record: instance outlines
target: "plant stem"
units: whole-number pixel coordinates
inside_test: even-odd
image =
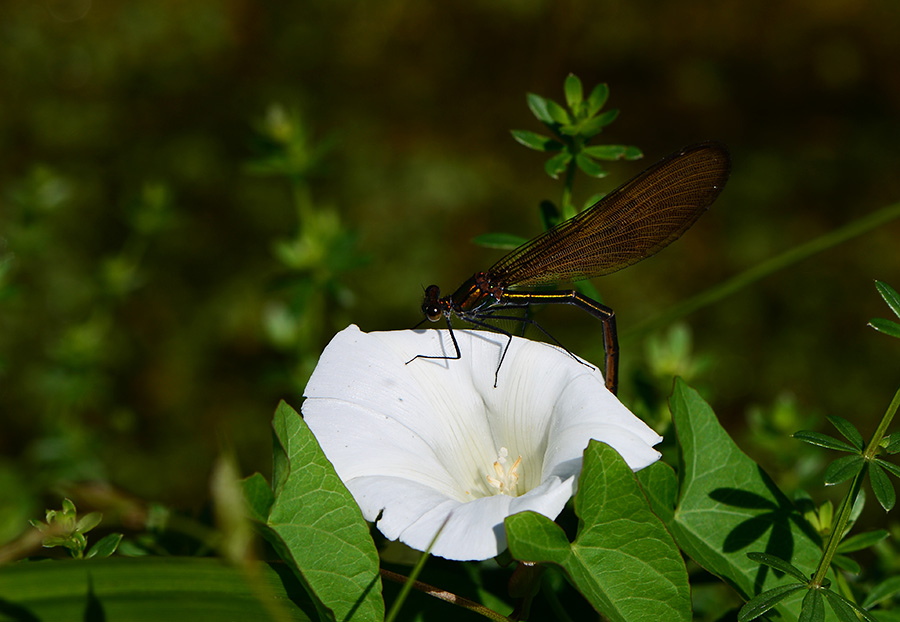
[[[862,469],[855,477],[849,490],[842,502],[827,545],[817,568],[811,580],[811,585],[821,586],[846,529],[855,502],[859,494],[865,474],[866,469]]]
[[[890,424],[900,405],[900,389],[897,390],[885,414],[875,432],[869,444],[865,449],[864,456],[869,459],[874,458],[886,431]]]
[[[850,488],[839,509],[837,517],[833,525],[832,532],[822,557],[811,581],[813,585],[820,586],[824,580],[833,558],[846,530],[852,510],[860,491],[867,469],[863,468],[855,477]],[[900,405],[900,389],[898,389],[863,454],[867,462],[875,457],[878,448],[884,435]]]
[[[568,163],[564,183],[563,193],[562,193],[560,209],[562,216],[562,220],[567,220],[576,214],[572,203],[572,188],[574,184],[574,178],[576,171],[576,164],[574,158]]]
[[[511,622],[511,619],[488,608],[478,603],[468,599],[419,581],[410,581],[411,587],[429,595],[438,598],[467,609],[497,622]],[[407,583],[407,577],[385,569],[380,569],[381,577],[400,583]]]
[[[627,342],[667,325],[678,319],[703,307],[719,301],[763,278],[812,256],[863,234],[900,216],[900,201],[850,222],[839,228],[791,249],[754,266],[682,302],[671,307],[660,315],[641,322],[620,333],[620,342]]]

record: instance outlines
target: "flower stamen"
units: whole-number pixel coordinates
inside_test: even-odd
[[[488,475],[486,478],[490,486],[497,490],[497,494],[504,494],[510,496],[517,496],[516,492],[519,476],[518,470],[521,465],[522,459],[521,454],[507,472],[504,466],[507,461],[508,449],[502,446],[498,453],[498,459],[493,463],[493,467],[496,477]]]

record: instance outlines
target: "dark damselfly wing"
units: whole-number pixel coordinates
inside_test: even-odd
[[[582,280],[615,272],[654,254],[682,235],[713,203],[725,185],[730,172],[730,158],[724,146],[715,142],[704,142],[683,149],[659,161],[576,216],[561,223],[514,250],[497,262],[487,273],[493,281],[509,287],[530,286]]]

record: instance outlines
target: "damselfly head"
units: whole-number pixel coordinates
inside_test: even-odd
[[[438,321],[443,314],[441,309],[440,300],[440,288],[436,285],[431,285],[425,289],[425,297],[422,306],[423,313],[429,321],[434,322]]]

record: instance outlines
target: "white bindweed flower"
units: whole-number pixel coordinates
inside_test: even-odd
[[[443,524],[431,554],[454,560],[484,560],[506,549],[504,518],[529,509],[555,520],[575,491],[583,453],[590,439],[598,439],[616,449],[634,471],[646,467],[660,457],[652,447],[663,439],[626,409],[606,388],[601,373],[554,346],[514,337],[494,385],[495,373],[507,336],[483,331],[454,330],[462,355],[461,360],[411,359],[419,354],[455,353],[447,330],[402,331],[363,333],[354,324],[336,335],[324,351],[306,389],[302,415],[327,456],[361,508],[365,519],[374,522],[387,539],[398,539],[416,550],[425,550]]]

